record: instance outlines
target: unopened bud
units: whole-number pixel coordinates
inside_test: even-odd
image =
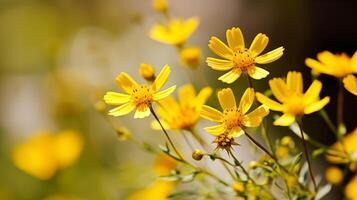
[[[143,63],[141,64],[140,65],[139,70],[139,74],[146,80],[152,82],[155,80],[155,71],[153,67],[151,66],[153,65]]]
[[[195,149],[192,153],[192,157],[193,159],[198,161],[202,159],[204,154],[203,153],[201,150],[197,149]]]
[[[166,13],[168,8],[168,5],[167,0],[153,0],[153,9],[158,12],[162,13]]]
[[[117,127],[116,132],[117,136],[120,141],[124,141],[130,139],[131,137],[131,133],[126,128],[122,127],[118,128]]]
[[[183,64],[191,68],[195,68],[199,65],[201,56],[201,51],[199,48],[195,47],[189,47],[181,50],[180,55],[181,60],[182,64]]]

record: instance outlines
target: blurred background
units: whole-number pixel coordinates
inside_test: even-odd
[[[270,77],[285,76],[288,70],[296,70],[304,73],[305,86],[311,83],[310,69],[303,64],[306,57],[316,57],[316,53],[326,50],[333,52],[345,52],[351,56],[357,49],[357,41],[356,14],[357,2],[353,0],[222,0],[169,0],[170,11],[172,15],[185,18],[197,15],[200,19],[200,26],[190,39],[190,43],[198,45],[203,50],[202,65],[193,72],[181,67],[175,48],[151,40],[148,36],[148,32],[159,16],[151,9],[151,0],[0,0],[0,111],[0,199],[53,199],[57,198],[78,199],[124,199],[134,191],[143,187],[152,179],[151,167],[154,159],[153,155],[141,149],[133,142],[119,142],[114,128],[125,126],[138,140],[156,145],[163,141],[162,134],[149,128],[152,118],[141,120],[133,120],[131,115],[119,119],[106,116],[98,111],[105,109],[101,100],[106,91],[118,91],[114,79],[123,70],[139,80],[138,67],[140,63],[152,63],[158,72],[164,64],[169,64],[173,71],[168,85],[182,85],[191,81],[190,76],[204,76],[215,89],[226,86],[217,80],[217,73],[207,67],[204,62],[205,56],[212,55],[207,46],[209,38],[213,35],[224,38],[226,29],[235,26],[242,28],[247,45],[260,32],[267,34],[270,39],[267,51],[283,45],[286,49],[282,58],[266,67],[270,72]],[[75,140],[68,140],[77,156],[66,159],[70,165],[54,167],[55,174],[48,180],[42,174],[43,170],[39,169],[41,178],[29,174],[15,166],[14,158],[17,146],[40,132],[49,132],[59,134],[67,130],[75,132]],[[325,144],[332,144],[335,140],[334,136],[319,117],[308,116],[305,125],[307,132],[314,138]],[[356,97],[345,91],[345,121],[348,132],[357,126],[355,118]],[[328,95],[335,99],[338,87],[336,79],[321,75],[324,86],[321,96]],[[240,97],[246,85],[246,80],[239,79],[233,86]],[[335,100],[327,105],[327,111],[335,122]],[[268,88],[268,78],[254,83],[259,89],[264,90]],[[273,128],[274,137],[281,137],[280,133],[290,134],[286,129]],[[25,150],[18,150],[20,158],[30,158],[32,154]],[[341,189],[334,189],[329,199],[333,199],[332,195],[341,196]],[[23,168],[28,168],[36,174],[37,167],[24,164]],[[194,83],[197,89],[206,85],[195,79]],[[213,105],[217,103],[215,97],[210,97],[208,104]],[[242,153],[242,157],[249,159],[249,153]],[[55,144],[60,143],[58,138],[52,138]],[[199,128],[202,135],[206,135],[202,129],[200,123]],[[177,135],[173,135],[178,140],[182,139]],[[322,158],[319,163],[324,166]]]

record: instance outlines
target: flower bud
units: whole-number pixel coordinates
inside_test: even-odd
[[[180,55],[181,60],[182,64],[183,64],[191,68],[196,68],[199,64],[200,63],[201,51],[199,48],[195,47],[189,47],[181,50]]]
[[[151,66],[153,65],[143,63],[141,64],[140,65],[139,70],[139,74],[146,80],[152,82],[155,80],[155,71],[153,67]]]
[[[102,101],[99,101],[95,103],[94,106],[97,112],[102,113],[104,113],[106,108],[106,104]]]
[[[343,173],[341,169],[337,167],[331,167],[327,168],[327,169],[325,173],[325,176],[327,181],[332,184],[339,184],[343,179]]]
[[[152,5],[154,10],[161,13],[166,13],[168,8],[168,5],[167,0],[153,0],[153,4]]]
[[[286,136],[282,138],[281,141],[281,145],[286,146],[293,147],[294,146],[294,142],[291,137],[287,136]]]
[[[198,161],[202,159],[204,154],[203,153],[201,150],[197,149],[195,149],[192,153],[192,157],[193,159]]]
[[[117,127],[116,132],[117,136],[120,141],[125,141],[131,138],[131,133],[126,128],[122,127],[118,128]]]

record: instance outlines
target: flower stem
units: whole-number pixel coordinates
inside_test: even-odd
[[[255,182],[250,176],[248,172],[241,164],[239,161],[234,155],[231,150],[232,149],[228,149],[227,151],[228,155],[229,155],[233,158],[235,165],[237,165],[240,169],[241,167],[241,169],[245,175],[246,175],[247,179],[251,180],[254,184]]]
[[[337,127],[340,127],[343,123],[343,118],[344,102],[344,89],[343,84],[341,80],[339,80],[339,86],[337,100]]]
[[[253,85],[251,77],[247,74],[246,74],[248,81],[249,87],[252,88],[253,88]]]
[[[308,153],[308,149],[307,144],[304,137],[303,129],[302,125],[302,121],[303,120],[299,119],[297,121],[298,127],[299,125],[300,133],[302,138],[304,150],[306,160],[308,164],[309,171],[310,177],[313,183],[314,189],[316,191],[317,191],[317,187],[315,179],[313,173],[312,169],[312,165],[311,165]]]

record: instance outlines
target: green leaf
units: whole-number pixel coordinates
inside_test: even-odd
[[[324,153],[325,151],[326,153],[326,149],[324,148],[320,148],[315,150],[312,152],[312,157],[315,158],[320,155]]]

